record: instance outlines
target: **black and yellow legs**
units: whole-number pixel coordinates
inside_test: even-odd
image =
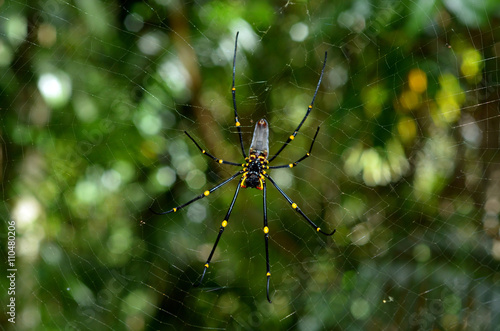
[[[263,185],[263,209],[264,225],[263,229],[265,242],[266,266],[266,275],[267,279],[266,292],[267,299],[271,304],[270,293],[270,279],[271,273],[270,273],[269,250],[269,230],[267,216],[267,193],[266,184],[264,180]],[[207,270],[209,267],[212,259],[221,237],[224,231],[228,224],[229,219],[231,215],[233,208],[241,187],[242,178],[237,186],[234,196],[229,208],[223,221],[220,227],[219,232],[216,239],[213,247],[204,265],[203,271],[199,281],[193,285],[197,286],[201,285]]]
[[[312,152],[312,149],[320,129],[319,125],[312,141],[309,151],[302,157],[298,160],[292,163],[286,165],[272,166],[268,166],[267,169],[273,169],[288,168],[292,168],[296,166],[302,161],[310,156]]]
[[[256,188],[263,191],[264,225],[263,229],[265,242],[266,256],[266,274],[267,280],[266,293],[268,301],[271,302],[269,293],[270,283],[269,238],[269,230],[267,218],[267,195],[266,180],[270,181],[287,201],[293,209],[299,213],[317,232],[327,236],[333,235],[335,230],[329,233],[323,231],[303,213],[296,203],[295,204],[265,171],[269,169],[292,168],[310,156],[315,141],[319,132],[319,126],[316,132],[307,153],[295,162],[284,165],[270,166],[271,162],[293,141],[312,110],[325,70],[327,57],[326,51],[322,70],[314,94],[303,118],[297,127],[275,154],[268,159],[269,138],[267,123],[263,118],[257,123],[248,157],[245,151],[242,136],[242,130],[237,111],[235,79],[237,44],[238,36],[237,32],[234,49],[233,66],[231,91],[234,110],[235,125],[237,129],[242,154],[245,161],[241,163],[226,161],[216,157],[202,148],[189,133],[185,133],[198,149],[202,153],[218,164],[236,166],[240,166],[241,170],[226,180],[183,204],[164,212],[156,212],[149,207],[154,214],[161,215],[175,212],[208,195],[239,176],[241,176],[232,201],[226,216],[221,225],[216,240],[205,264],[203,272],[197,285],[201,284],[212,259],[223,232],[226,228],[237,197],[241,188]]]
[[[163,215],[178,211],[179,210],[189,205],[194,202],[207,196],[211,193],[218,189],[229,182],[243,173],[243,170],[241,170],[226,180],[210,189],[203,192],[203,193],[189,201],[183,204],[173,208],[165,212],[157,212],[152,209],[152,206],[148,208],[151,212],[157,215]]]
[[[239,183],[237,186],[234,196],[227,213],[220,227],[219,232],[213,247],[205,264],[203,272],[199,281],[195,286],[199,286],[202,283],[203,279],[213,257],[215,251],[223,232],[228,224],[229,218],[231,214],[233,208],[241,187],[241,183],[243,179],[244,178],[241,178]]]
[[[232,85],[231,91],[232,95],[233,104],[235,120],[235,125],[236,125],[239,137],[242,154],[245,159],[247,156],[245,151],[242,137],[241,124],[239,121],[237,110],[236,98],[235,77],[236,64],[237,44],[239,32],[237,32],[235,42],[233,61]]]
[[[296,203],[291,200],[288,196],[275,182],[269,175],[265,174],[264,175],[276,188],[287,201],[295,211],[297,211],[314,229],[318,232],[324,235],[328,236],[332,236],[336,231],[336,229],[329,233],[325,232],[307,217],[304,213],[298,206]]]
[[[194,139],[187,131],[184,131],[184,132],[196,146],[200,151],[203,154],[207,155],[207,156],[215,161],[220,164],[226,164],[236,166],[242,166],[242,164],[223,160],[216,157],[211,154],[205,150],[200,147],[200,146]]]
[[[300,129],[307,118],[313,107],[315,99],[317,95],[322,80],[327,59],[327,52],[325,52],[324,61],[321,73],[312,100],[307,109],[306,113],[304,117],[292,134],[291,134],[282,146],[273,156],[268,159],[269,163],[273,161],[285,148],[291,141],[293,141],[297,134]]]
[[[267,218],[267,204],[266,193],[267,195],[266,184],[264,180],[263,183],[263,207],[264,225],[263,229],[265,242],[266,264],[266,271],[267,283],[266,290],[267,300],[271,303],[269,292],[270,284],[270,275],[271,277],[270,269],[268,241],[269,241],[269,230]]]

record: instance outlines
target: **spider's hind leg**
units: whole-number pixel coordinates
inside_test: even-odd
[[[243,179],[241,177],[240,181],[237,186],[234,196],[227,213],[220,227],[219,232],[213,247],[210,253],[208,258],[205,263],[203,272],[202,273],[201,277],[198,283],[192,285],[197,286],[201,285],[207,270],[213,257],[214,253],[216,249],[223,232],[228,224],[229,218],[230,216],[238,195],[241,187],[241,183]]]
[[[331,232],[325,232],[307,217],[304,213],[298,206],[296,203],[291,200],[288,196],[275,182],[270,176],[266,174],[265,176],[276,188],[281,194],[288,202],[294,210],[298,212],[317,232],[327,236],[331,236],[336,232],[336,228]]]
[[[264,180],[263,183],[263,205],[264,225],[263,229],[265,241],[266,261],[266,275],[267,279],[266,292],[268,302],[271,303],[269,292],[270,282],[270,275],[271,277],[270,268],[268,243],[269,241],[269,230],[267,218],[267,199],[266,197],[267,193],[266,184]]]

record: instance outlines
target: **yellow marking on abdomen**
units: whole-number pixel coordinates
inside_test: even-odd
[[[239,121],[238,121],[234,124],[238,127],[241,125]]]
[[[177,208],[173,208],[173,212],[176,212],[177,210]]]
[[[222,164],[224,162],[222,161],[224,160],[220,159],[219,158],[218,163]]]
[[[289,138],[291,140],[293,140],[295,138],[292,134]]]
[[[259,177],[259,186],[257,188],[261,190],[263,189],[263,179],[262,175],[260,179]]]
[[[291,205],[293,209],[296,209],[298,207],[296,203],[292,203],[292,205]]]
[[[224,229],[227,225],[228,223],[225,219],[222,223],[222,227],[224,227]]]
[[[263,229],[263,230],[265,234],[269,233],[269,229],[266,225]]]
[[[316,232],[320,232],[320,228],[319,227],[316,229],[318,231]]]
[[[209,266],[209,264],[207,262],[204,266],[206,267],[204,268],[208,268]]]
[[[270,272],[267,272],[266,275],[268,277],[272,276],[271,275]]]
[[[207,191],[204,192],[204,195],[207,196],[211,193],[207,190]]]

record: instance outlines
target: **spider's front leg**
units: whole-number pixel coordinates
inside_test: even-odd
[[[304,117],[292,134],[291,134],[282,146],[269,160],[269,162],[272,162],[286,147],[293,140],[294,140],[298,132],[307,118],[313,107],[315,99],[317,95],[323,76],[326,64],[327,58],[327,52],[325,52],[324,62],[323,65],[319,80],[318,81],[316,89],[311,102],[308,107],[306,113]]]
[[[237,110],[236,99],[235,77],[236,65],[237,44],[239,32],[237,32],[235,40],[234,54],[233,59],[232,85],[231,90],[234,110],[235,124],[238,132],[243,159],[247,157],[244,147],[241,128],[241,124],[239,121]]]

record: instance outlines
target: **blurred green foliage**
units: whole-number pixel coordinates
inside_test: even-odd
[[[496,1],[305,1],[287,2],[251,1],[45,1],[0,1],[0,106],[2,221],[17,221],[17,330],[127,329],[138,330],[213,328],[226,329],[371,330],[386,329],[427,330],[494,330],[499,324],[500,208],[498,59],[500,48]],[[233,183],[179,213],[158,217],[147,210],[150,205],[164,211],[187,201],[236,171],[205,158],[182,132],[187,129],[213,155],[241,163],[230,93],[235,31],[240,32],[236,70],[237,103],[247,149],[255,122],[264,117],[271,123],[270,153],[277,150],[303,117],[319,77],[324,51],[328,51],[327,68],[313,111],[293,143],[275,161],[283,165],[301,156],[308,148],[317,125],[322,125],[312,156],[295,169],[270,173],[311,219],[325,229],[338,229],[332,238],[317,236],[271,186],[268,193],[272,305],[265,300],[265,256],[262,235],[262,195],[255,190],[243,190],[201,288],[194,288],[235,190]],[[2,304],[8,301],[6,277],[2,277]],[[10,325],[3,314],[2,325]]]

